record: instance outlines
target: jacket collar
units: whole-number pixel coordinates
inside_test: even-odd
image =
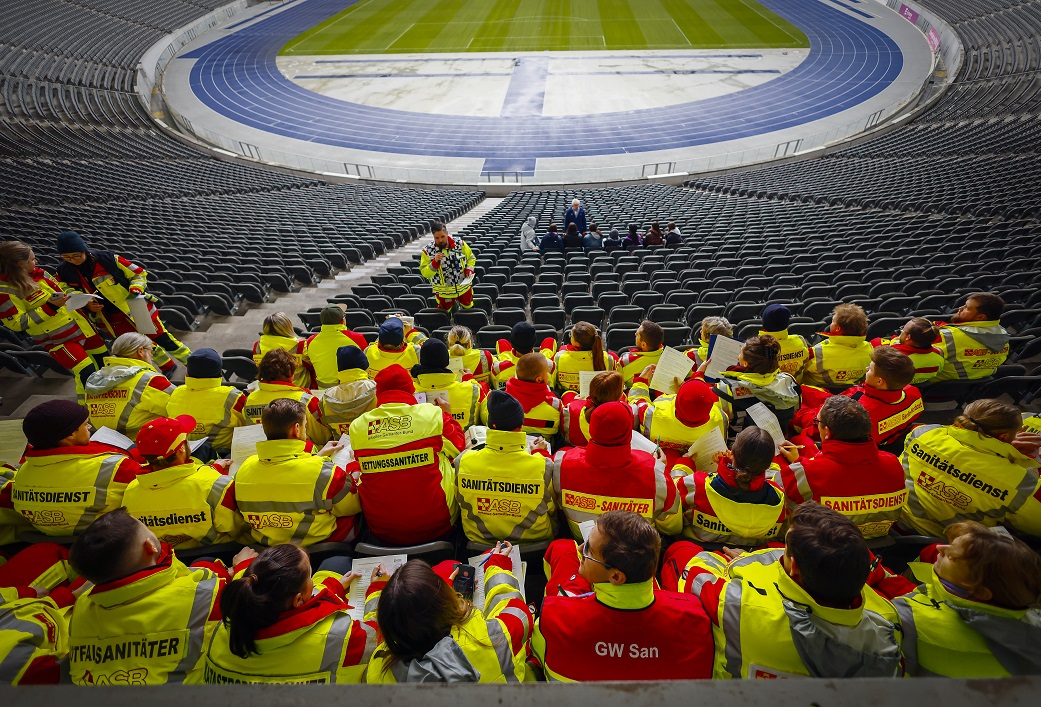
[[[609,583],[597,583],[592,585],[597,601],[611,608],[622,610],[642,610],[653,604],[654,600],[653,580],[648,580],[644,582],[616,585]]]
[[[204,465],[196,460],[192,460],[187,463],[167,468],[157,471],[150,471],[148,466],[143,466],[137,477],[140,484],[147,488],[155,489],[169,486],[195,473],[195,472]]]
[[[827,338],[827,342],[834,345],[855,348],[861,346],[865,341],[865,336],[859,336],[837,335],[826,332],[819,332],[820,335]]]
[[[1018,610],[1004,608],[989,603],[976,601],[958,596],[947,589],[934,572],[930,570],[930,576],[926,586],[927,594],[936,600],[950,605],[954,607],[960,607],[998,616],[1019,620],[1027,614],[1028,609]]]
[[[292,457],[307,456],[311,453],[307,448],[307,442],[303,440],[289,439],[280,440],[266,440],[257,442],[257,458],[266,462],[280,462]]]
[[[524,411],[528,412],[543,402],[551,404],[555,397],[546,384],[524,381],[518,378],[514,377],[507,380],[506,391],[520,402]]]
[[[185,379],[185,385],[190,390],[196,390],[213,389],[221,387],[222,383],[222,379],[218,378],[197,378],[186,376]]]
[[[877,445],[872,441],[854,442],[829,439],[822,442],[821,449],[823,455],[844,464],[850,463],[859,464],[877,462],[879,451]]]
[[[25,458],[65,457],[63,456],[92,456],[102,454],[109,454],[118,453],[125,454],[125,452],[115,447],[96,442],[89,442],[87,445],[79,446],[56,447],[47,449],[35,449],[30,446],[25,449]]]
[[[458,382],[455,372],[448,372],[440,372],[422,373],[416,376],[417,387],[426,390],[441,390],[446,389]]]
[[[255,636],[261,651],[274,649],[293,642],[301,631],[308,629],[332,614],[346,609],[344,603],[323,586],[322,589],[300,606],[288,610],[281,613],[275,623],[259,630]]]
[[[758,333],[760,336],[767,335],[771,336],[780,341],[787,339],[789,335],[787,327],[785,329],[773,332],[767,331],[761,328]]]
[[[841,609],[820,605],[799,585],[788,575],[779,561],[777,567],[777,590],[788,600],[804,606],[809,607],[811,613],[829,623],[850,627],[857,626],[862,619],[865,602],[864,591],[873,591],[865,586],[855,607],[847,609]]]
[[[134,368],[157,372],[155,367],[142,360],[112,356],[105,356],[104,361],[105,367],[116,366],[122,366],[130,368]]]
[[[485,448],[506,452],[528,452],[527,435],[522,431],[510,431],[496,430],[488,428],[486,436]]]
[[[363,369],[356,369],[346,369],[348,370],[338,372],[338,382],[341,384],[354,382],[368,380],[367,370]]]
[[[986,436],[974,431],[961,428],[953,425],[947,428],[950,436],[964,445],[981,452],[988,453],[1003,458],[1012,463],[1028,468],[1036,466],[1036,461],[1022,454],[1011,445],[995,438]]]
[[[1001,327],[999,321],[977,321],[960,324],[946,324],[947,327],[957,328],[970,337],[993,351],[1000,351],[1008,342],[1010,337],[1007,331]]]
[[[336,333],[343,332],[347,331],[347,327],[342,323],[338,324],[320,324],[320,333]]]
[[[855,386],[854,391],[862,391],[866,396],[888,404],[894,404],[902,402],[907,396],[906,389],[896,390],[885,390],[876,388],[865,383]]]
[[[133,601],[153,593],[188,571],[185,565],[176,558],[171,547],[163,542],[161,553],[155,565],[139,570],[121,578],[93,587],[86,596],[94,603],[105,608],[110,608]]]
[[[418,403],[414,395],[405,391],[397,390],[387,390],[377,394],[376,405],[381,407],[388,404],[403,405],[408,406],[417,405]]]

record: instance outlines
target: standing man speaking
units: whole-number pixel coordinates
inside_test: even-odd
[[[472,287],[475,263],[475,259],[468,245],[460,239],[454,239],[449,236],[445,225],[437,220],[433,224],[433,242],[423,248],[419,272],[430,281],[440,309],[450,312],[455,302],[465,309],[473,308],[473,296]]]

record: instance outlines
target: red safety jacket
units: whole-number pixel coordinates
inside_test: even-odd
[[[879,446],[897,442],[901,437],[924,412],[924,403],[920,392],[912,384],[899,391],[880,390],[863,383],[838,393],[856,401],[868,411],[872,424],[872,439]],[[793,424],[804,429],[802,433],[815,440],[819,439],[819,432],[813,422],[825,400],[832,396],[826,390],[803,385],[804,406],[796,413]]]
[[[581,398],[569,390],[562,397],[562,406],[560,432],[567,444],[578,447],[583,447],[587,445],[589,440],[589,422],[584,411],[592,404],[587,398]]]

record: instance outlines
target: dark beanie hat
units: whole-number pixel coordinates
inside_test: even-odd
[[[194,350],[187,359],[187,376],[194,378],[222,378],[223,375],[221,357],[215,350],[207,348]]]
[[[429,373],[443,373],[450,372],[449,366],[449,353],[446,345],[442,340],[432,338],[425,341],[420,348],[419,363],[411,368],[411,376],[417,379],[419,375]]]
[[[29,444],[36,449],[50,449],[77,430],[88,417],[88,408],[71,401],[57,399],[45,402],[31,409],[22,422],[23,432]]]
[[[516,352],[524,353],[528,353],[532,351],[536,343],[537,333],[533,325],[526,321],[516,323],[513,327],[510,338],[511,345]]]
[[[773,332],[777,332],[782,331],[789,326],[791,317],[791,312],[785,305],[779,304],[771,304],[764,309],[761,318],[764,331]]]
[[[59,234],[57,240],[57,246],[59,254],[85,252],[89,249],[82,237],[76,231],[64,231]]]
[[[399,347],[404,341],[404,330],[402,321],[396,317],[391,317],[383,322],[379,328],[378,343],[383,346],[388,347]]]
[[[333,305],[322,308],[320,315],[320,323],[323,325],[333,325],[343,323],[345,319],[344,312],[340,307]]]
[[[369,364],[367,357],[362,349],[357,346],[348,345],[337,348],[337,367],[338,371],[344,371],[352,369],[358,369],[367,370]]]
[[[490,429],[506,431],[513,431],[522,427],[524,423],[524,411],[522,405],[511,395],[503,391],[493,390],[489,395],[487,401],[487,413],[488,425]]]

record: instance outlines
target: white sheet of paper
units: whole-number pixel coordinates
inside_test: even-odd
[[[344,433],[338,441],[345,446],[333,454],[331,458],[336,467],[343,469],[354,459],[353,449],[349,438],[349,434]]]
[[[256,454],[257,443],[267,439],[262,425],[247,425],[233,428],[233,437],[231,447],[231,455],[232,463],[229,471],[234,474],[246,459]]]
[[[65,305],[66,309],[70,311],[80,309],[93,300],[100,299],[96,294],[77,293],[71,293]]]
[[[486,443],[488,427],[484,426],[475,425],[467,429],[464,436],[467,442],[467,448],[473,448]]]
[[[547,449],[546,451],[550,454],[553,454],[552,447],[550,441],[539,435],[526,435],[527,442],[529,451],[534,450],[534,444],[538,439],[542,439],[546,443]]]
[[[649,439],[638,431],[633,431],[631,442],[631,449],[644,451],[653,455],[658,446],[655,442]]]
[[[200,447],[204,444],[208,442],[208,437],[197,440],[193,441],[189,441],[189,448],[192,454]]]
[[[409,560],[406,554],[397,554],[384,556],[357,558],[353,560],[352,571],[358,571],[361,575],[351,586],[349,591],[348,600],[352,608],[348,613],[357,620],[363,620],[364,614],[365,595],[371,583],[371,577],[373,570],[382,563],[392,574]]]
[[[126,301],[130,310],[130,314],[133,321],[138,332],[149,336],[157,334],[157,330],[148,310],[148,300],[143,297],[129,297]]]
[[[27,442],[22,430],[22,419],[0,421],[0,463],[6,463],[15,468],[19,467]]]
[[[119,432],[107,427],[101,427],[95,431],[91,437],[91,441],[105,444],[126,450],[132,449],[135,445],[134,441]]]
[[[779,451],[781,445],[786,440],[777,418],[763,403],[758,403],[747,409],[746,413],[750,416],[757,426],[767,431],[775,441],[775,451]]]
[[[461,380],[462,376],[462,371],[465,366],[464,363],[464,359],[460,356],[454,356],[449,358],[448,364],[448,368],[456,374],[457,379]]]
[[[583,540],[583,542],[587,541],[590,534],[596,524],[596,520],[588,520],[588,521],[579,522],[578,526]]]
[[[689,448],[688,455],[694,460],[696,470],[704,472],[714,472],[718,466],[717,455],[727,451],[726,441],[718,428],[714,427],[698,438]]]
[[[711,335],[708,356],[711,362],[705,372],[705,378],[714,381],[719,379],[721,373],[730,367],[739,365],[739,354],[744,343],[728,337],[717,335]]]
[[[589,398],[589,393],[590,383],[594,377],[604,371],[579,371],[579,396],[583,398]]]
[[[469,558],[468,563],[477,569],[475,580],[475,588],[473,600],[473,605],[484,612],[485,606],[484,562],[489,555],[483,554]],[[521,591],[522,597],[524,594],[524,587],[521,556],[520,555],[520,547],[514,544],[509,555],[512,565],[512,572],[520,581]]]
[[[665,393],[676,393],[675,378],[679,378],[681,382],[688,376],[695,363],[683,353],[671,347],[665,347],[660,357],[649,385],[650,389]]]

